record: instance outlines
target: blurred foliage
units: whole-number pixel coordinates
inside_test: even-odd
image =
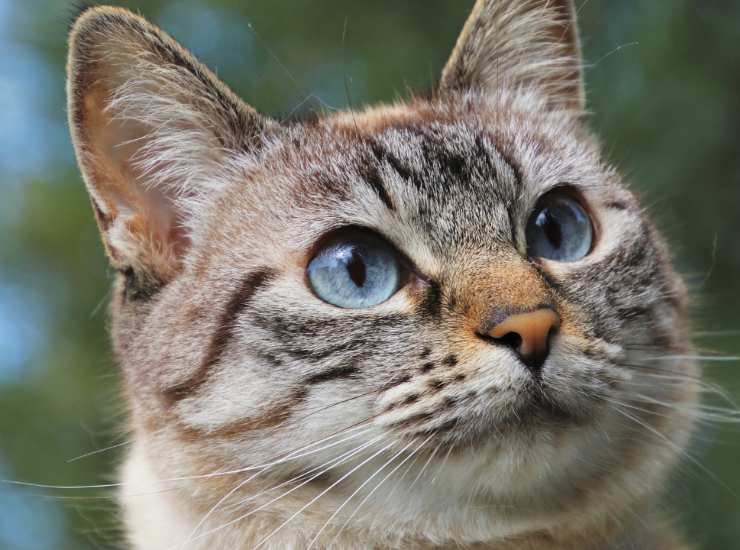
[[[120,442],[121,406],[117,398],[116,369],[107,346],[105,305],[110,279],[82,183],[74,165],[71,147],[64,138],[64,70],[67,24],[74,11],[66,2],[8,2],[10,39],[25,46],[40,62],[27,69],[46,73],[32,93],[33,106],[52,128],[33,137],[40,144],[54,145],[40,163],[19,172],[0,166],[0,310],[12,323],[28,325],[30,347],[15,375],[3,375],[0,361],[0,477],[66,485],[104,483],[114,477],[120,448],[68,461],[76,457]],[[722,354],[740,354],[740,301],[740,56],[740,3],[733,0],[674,0],[670,3],[647,0],[579,0],[592,122],[612,159],[625,173],[672,241],[677,260],[693,291],[701,349]],[[390,100],[433,87],[472,1],[436,0],[353,2],[335,0],[276,2],[272,0],[152,1],[117,3],[142,12],[180,39],[257,109],[280,118],[316,110],[330,110]],[[106,490],[65,491],[0,487],[0,545],[4,548],[111,548],[118,536],[113,505]],[[735,548],[740,537],[740,478],[736,466],[740,451],[737,427],[708,425],[703,428],[669,498],[692,540],[707,549]],[[740,398],[740,364],[708,363],[705,375]],[[0,323],[0,342],[20,338]],[[29,128],[2,128],[6,134]]]

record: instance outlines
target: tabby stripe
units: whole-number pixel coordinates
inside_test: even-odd
[[[208,378],[211,369],[220,359],[233,334],[237,319],[241,313],[249,304],[259,290],[269,284],[276,276],[276,272],[268,268],[263,268],[249,274],[242,282],[227,304],[222,314],[216,330],[212,337],[204,359],[197,371],[187,380],[163,391],[168,403],[173,404],[187,397],[198,390]]]
[[[310,376],[304,380],[304,383],[311,385],[322,383],[338,379],[351,378],[359,372],[359,368],[352,366],[338,366]]]
[[[285,399],[279,400],[258,417],[247,418],[233,422],[219,427],[207,434],[208,436],[230,438],[252,431],[259,430],[263,430],[276,427],[286,423],[292,416],[294,411],[303,401],[307,395],[307,391],[303,389],[298,389]]]
[[[419,314],[435,319],[439,317],[441,311],[443,296],[442,290],[440,284],[435,281],[428,281],[428,288],[424,297],[419,305]]]
[[[411,380],[411,376],[407,374],[408,375],[402,375],[398,377],[393,379],[379,389],[380,393],[387,391],[397,386],[408,382]]]
[[[523,171],[521,166],[504,148],[498,141],[494,139],[493,144],[496,151],[504,162],[512,172],[514,177],[515,183],[520,189],[523,185]]]
[[[180,430],[187,437],[193,440],[201,440],[205,437],[230,439],[248,432],[275,428],[286,423],[291,417],[296,409],[303,401],[309,392],[301,388],[294,391],[283,399],[278,399],[258,416],[239,419],[214,428],[203,429],[191,426],[181,425]]]
[[[407,167],[403,165],[399,159],[393,154],[387,150],[375,139],[369,139],[369,145],[370,149],[378,162],[387,164],[389,166],[396,172],[401,179],[413,182],[419,188],[422,182],[416,181],[416,174]]]
[[[385,187],[377,166],[370,166],[363,172],[363,181],[369,185],[389,210],[395,210],[395,207]]]
[[[620,200],[616,200],[606,203],[606,207],[611,209],[618,210],[627,210],[629,209],[629,205],[625,202]]]

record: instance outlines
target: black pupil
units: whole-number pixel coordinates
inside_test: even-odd
[[[365,263],[361,255],[357,251],[357,250],[353,248],[350,259],[346,266],[347,271],[354,284],[358,287],[362,287],[364,284],[367,276]]]
[[[555,249],[559,249],[562,244],[563,238],[561,226],[557,219],[552,215],[548,209],[544,209],[540,215],[539,224],[549,241]]]

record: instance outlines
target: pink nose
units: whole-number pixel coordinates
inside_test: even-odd
[[[549,355],[550,341],[551,336],[560,326],[560,317],[555,311],[549,308],[542,308],[534,311],[512,314],[489,330],[486,335],[495,343],[507,346],[515,351],[524,365],[534,372],[539,371]]]

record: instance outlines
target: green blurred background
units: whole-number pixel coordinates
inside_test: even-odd
[[[110,276],[67,135],[64,102],[64,69],[67,26],[74,10],[68,2],[0,0],[0,478],[66,485],[105,483],[113,478],[122,447],[87,456],[81,455],[122,442],[117,428],[124,418],[116,387],[117,373],[106,342],[106,305]],[[740,4],[737,0],[578,0],[593,128],[602,136],[608,155],[622,168],[673,243],[678,264],[693,291],[699,344],[709,352],[727,355],[740,354]],[[408,96],[408,91],[431,89],[472,3],[458,0],[373,1],[165,0],[118,3],[141,11],[182,41],[255,107],[278,118],[318,110],[330,110]],[[105,490],[48,490],[0,483],[0,549],[80,549],[120,547],[114,504]],[[679,471],[668,499],[692,540],[705,549],[740,549],[740,430],[732,425],[704,425],[691,451],[694,458]],[[706,376],[740,399],[740,364],[732,361],[707,363]]]

